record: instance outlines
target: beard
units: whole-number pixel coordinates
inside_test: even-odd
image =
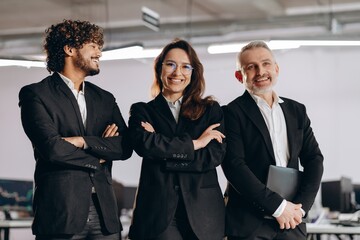
[[[262,88],[254,87],[250,90],[252,93],[256,95],[257,94],[264,94],[270,92],[274,91],[273,90],[273,86],[272,85],[265,88]]]
[[[84,71],[86,76],[93,76],[99,74],[100,70],[97,66],[97,68],[91,67],[90,63],[84,59],[83,55],[77,50],[77,57],[74,63],[75,65],[75,66]]]
[[[259,87],[254,84],[255,80],[253,78],[252,82],[251,80],[252,84],[250,84],[246,82],[245,86],[247,90],[248,90],[254,94],[257,95],[265,94],[273,91],[273,89],[277,82],[277,77],[273,76],[272,76],[270,81],[271,81],[270,85],[266,86],[261,86]]]

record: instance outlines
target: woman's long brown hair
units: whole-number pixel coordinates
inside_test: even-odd
[[[159,56],[155,59],[154,66],[154,78],[153,83],[151,89],[151,93],[152,97],[156,97],[163,89],[163,85],[161,80],[162,64],[168,52],[173,49],[178,48],[184,50],[187,54],[190,60],[190,64],[192,65],[193,69],[191,76],[191,80],[189,84],[184,91],[182,105],[180,114],[188,119],[195,120],[202,116],[206,110],[206,106],[213,103],[214,101],[213,97],[209,96],[204,98],[202,98],[205,88],[204,71],[203,66],[200,61],[195,51],[191,45],[187,41],[179,39],[172,40],[172,42],[165,46]]]

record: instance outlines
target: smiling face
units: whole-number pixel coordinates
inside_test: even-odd
[[[191,67],[189,58],[186,52],[179,48],[174,48],[169,51],[166,55],[162,64],[161,76],[162,86],[163,84],[162,92],[165,97],[169,100],[174,101],[178,100],[183,94],[186,87],[190,84],[191,78],[191,71],[187,68]],[[174,68],[176,70],[170,70]],[[176,69],[174,66],[175,63]]]
[[[76,57],[74,61],[74,64],[79,70],[83,71],[85,76],[92,76],[97,74],[100,72],[99,65],[99,59],[101,56],[101,51],[100,46],[94,43],[86,43],[88,44],[84,44],[82,48],[76,50]]]
[[[244,84],[246,89],[250,92],[256,95],[271,94],[274,86],[276,84],[279,71],[279,68],[273,56],[270,51],[266,49],[261,47],[249,49],[243,52],[240,57],[242,79],[240,81]]]

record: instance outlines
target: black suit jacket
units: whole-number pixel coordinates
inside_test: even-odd
[[[264,215],[272,215],[280,205],[283,199],[276,193],[265,187],[268,170],[270,165],[276,165],[272,142],[266,124],[258,107],[249,93],[245,90],[245,93],[224,107],[225,122],[227,141],[227,153],[222,166],[229,183],[227,188],[226,223],[226,231],[229,236],[246,236],[255,230],[263,220]],[[280,104],[286,120],[289,148],[290,158],[287,167],[299,169],[299,160],[304,169],[304,173],[300,187],[293,201],[295,203],[301,203],[304,210],[308,212],[312,205],[319,187],[323,171],[323,157],[313,133],[304,105],[289,99],[283,98],[284,102]]]
[[[140,179],[129,237],[133,239],[146,239],[156,237],[167,228],[174,216],[178,199],[178,192],[182,195],[184,203],[191,227],[199,239],[214,240],[220,240],[224,237],[225,208],[216,170],[216,166],[220,165],[225,154],[225,145],[212,140],[205,148],[194,151],[192,140],[198,138],[211,124],[220,123],[219,131],[224,132],[223,114],[218,103],[209,106],[203,116],[193,122],[180,116],[177,124],[164,97],[161,94],[149,103],[137,103],[131,106],[129,122],[129,127],[135,151],[143,158]],[[150,133],[141,128],[141,121],[148,121],[154,128],[156,133]]]
[[[106,228],[111,233],[118,232],[122,229],[117,214],[116,200],[113,192],[111,174],[112,160],[124,160],[130,157],[132,153],[132,147],[126,137],[127,133],[127,127],[112,94],[103,90],[89,82],[85,83],[85,95],[87,111],[87,119],[86,128],[84,128],[77,101],[71,91],[58,74],[54,73],[40,82],[23,87],[19,94],[22,125],[33,146],[36,163],[35,176],[35,191],[33,204],[34,210],[34,220],[32,228],[34,234],[72,234],[82,232],[87,220],[91,196],[91,189],[94,184],[98,196]],[[73,136],[83,136],[88,146],[86,150],[78,148],[61,138]],[[120,136],[105,138],[101,137],[107,125],[115,122],[119,128]],[[106,159],[106,164],[100,164],[98,159]]]

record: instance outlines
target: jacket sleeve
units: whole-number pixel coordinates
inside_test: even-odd
[[[180,161],[176,159],[169,159],[166,163],[166,167],[168,170],[179,171],[184,171],[205,172],[214,169],[221,164],[225,156],[226,146],[226,137],[221,144],[215,140],[211,140],[206,147],[196,150],[195,151],[193,160],[189,162]],[[202,131],[196,134],[196,136],[193,135],[193,139],[197,139],[209,126],[213,124],[220,123],[220,126],[215,130],[221,131],[225,136],[225,130],[223,113],[218,103],[214,103],[205,113],[203,117],[206,121]]]
[[[293,201],[296,203],[301,203],[303,208],[305,212],[309,211],[315,199],[317,193],[319,189],[323,172],[323,156],[321,152],[317,141],[315,137],[312,129],[310,120],[306,112],[306,107],[302,105],[300,116],[302,116],[301,122],[303,123],[303,127],[302,132],[303,136],[303,140],[300,152],[299,157],[300,162],[303,168],[303,175],[301,184],[298,193]]]
[[[132,105],[130,112],[129,125],[131,137],[135,150],[140,156],[149,161],[157,162],[162,161],[168,171],[190,171],[201,172],[213,169],[221,163],[225,150],[225,144],[219,144],[213,140],[204,148],[200,150],[194,151],[193,140],[191,133],[184,132],[179,135],[171,136],[167,136],[160,132],[151,133],[144,130],[141,125],[141,121],[145,121],[148,122],[154,126],[156,125],[152,120],[149,111],[151,111],[145,103],[140,103]],[[208,126],[204,127],[203,131],[209,126],[212,120],[214,124],[222,120],[222,113],[220,107],[218,107],[219,113],[212,118]],[[210,110],[210,114],[215,113]]]
[[[112,105],[112,117],[113,115],[112,123],[115,123],[118,127],[119,136],[109,137],[103,138],[105,137],[93,136],[84,136],[84,140],[88,146],[87,152],[101,159],[108,160],[106,161],[113,160],[125,160],[131,157],[132,153],[132,146],[129,137],[129,131],[124,120],[122,116],[119,108],[114,99],[113,98]]]
[[[85,150],[78,148],[64,140],[62,138],[58,131],[54,122],[56,120],[52,118],[50,113],[51,111],[44,103],[40,97],[35,93],[31,87],[28,86],[21,89],[19,93],[19,104],[21,111],[21,119],[24,130],[33,145],[37,161],[46,161],[65,166],[69,166],[80,167],[90,169],[99,169],[100,165],[99,158],[87,153]]]
[[[242,135],[244,130],[241,126],[242,119],[237,115],[235,111],[226,106],[223,109],[225,117],[225,122],[227,145],[227,149],[225,158],[222,164],[222,168],[225,175],[230,184],[243,199],[245,199],[256,208],[267,213],[267,214],[272,215],[280,205],[283,200],[281,196],[267,188],[250,169],[245,160],[245,150],[246,146],[243,140]],[[248,147],[256,148],[256,145]]]

